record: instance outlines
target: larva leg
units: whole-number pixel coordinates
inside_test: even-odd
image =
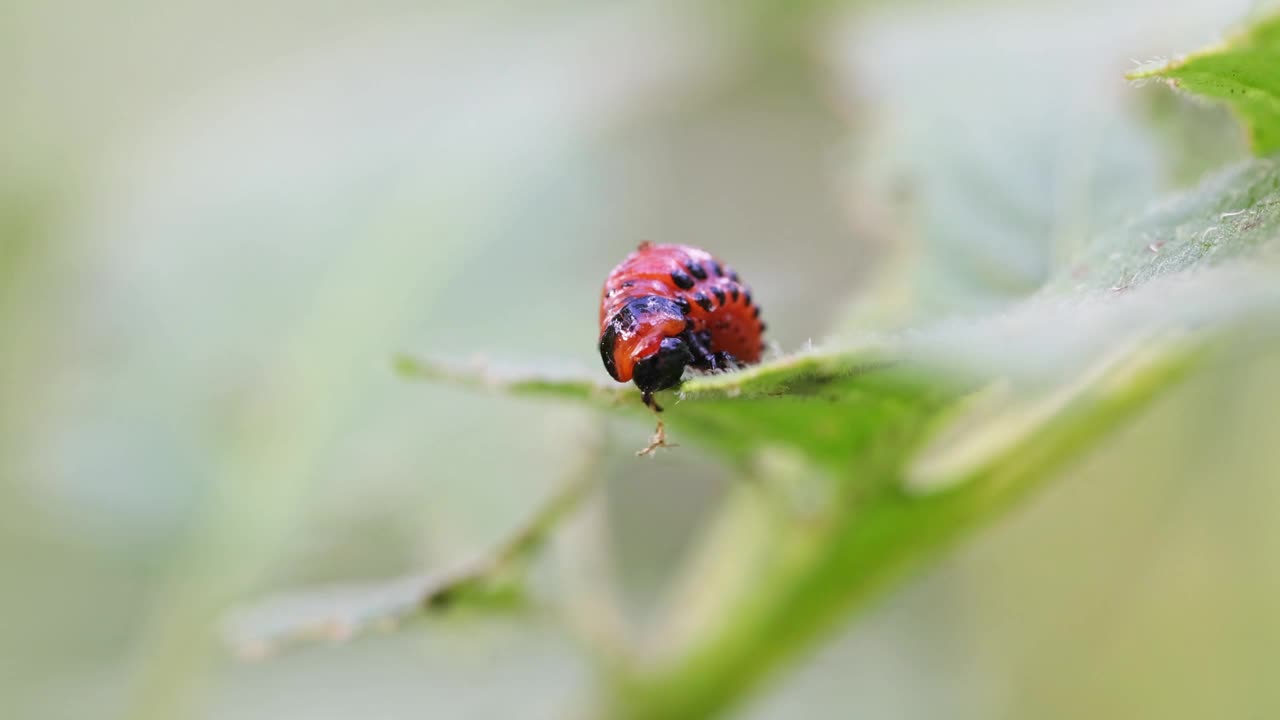
[[[661,410],[652,399],[651,393],[645,393],[646,399],[646,404],[653,409],[657,420],[655,431],[648,445],[635,453],[639,456],[651,455],[659,448],[677,447],[677,445],[666,442],[665,425],[659,414]]]

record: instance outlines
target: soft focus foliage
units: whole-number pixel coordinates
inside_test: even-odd
[[[1272,674],[1280,597],[1276,341],[1280,169],[1273,158],[1246,159],[1241,130],[1223,110],[1123,80],[1131,60],[1202,45],[1246,18],[1247,2],[886,2],[370,3],[325,7],[296,2],[105,6],[14,0],[5,7],[0,154],[0,553],[7,576],[0,602],[0,717],[137,718],[700,716],[717,709],[752,717],[1270,717],[1280,709]],[[678,449],[636,459],[652,424],[632,389],[608,384],[594,352],[598,288],[610,266],[642,239],[699,244],[734,262],[764,307],[775,351],[753,371],[690,380],[665,414]],[[1233,41],[1164,72],[1262,47],[1264,12]],[[1269,101],[1252,85],[1240,113],[1261,152]],[[1210,72],[1177,79],[1185,90],[1212,95],[1224,80]]]

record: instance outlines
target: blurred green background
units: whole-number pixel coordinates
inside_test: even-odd
[[[85,3],[7,1],[0,24],[0,330],[0,718],[563,717],[589,692],[594,670],[581,640],[541,606],[508,615],[450,617],[246,664],[217,641],[226,610],[276,590],[391,577],[447,566],[502,538],[572,469],[596,416],[568,408],[403,383],[389,365],[404,350],[524,368],[601,372],[595,349],[598,291],[607,270],[642,239],[699,244],[735,264],[761,301],[778,349],[998,307],[1034,291],[1060,261],[1097,230],[1246,152],[1227,114],[1122,81],[1130,62],[1204,44],[1247,11],[1247,2],[782,2],[778,0],[506,3]],[[1280,355],[1241,353],[1171,393],[1033,502],[900,589],[763,690],[744,717],[1265,717],[1280,711],[1272,670],[1280,642],[1275,422],[1280,396],[1266,372]],[[649,426],[610,421],[606,449],[605,532],[630,619],[642,629],[708,511],[734,477],[692,446],[637,462]]]

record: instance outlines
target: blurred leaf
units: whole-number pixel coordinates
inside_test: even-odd
[[[1127,75],[1131,80],[1164,79],[1175,87],[1197,95],[1224,101],[1231,106],[1248,129],[1254,153],[1264,155],[1280,150],[1280,13],[1252,21],[1242,32],[1225,42],[1179,60],[1139,69]]]
[[[1132,52],[1134,28],[1152,26],[1149,16],[1135,23],[1136,9],[1116,9],[1104,24],[1091,12],[1062,13],[1021,5],[998,11],[975,12],[955,7],[924,13],[898,12],[869,14],[836,35],[827,54],[839,101],[851,121],[846,195],[861,229],[906,257],[885,269],[886,279],[863,294],[849,316],[834,329],[841,336],[999,308],[1037,291],[1059,264],[1095,234],[1158,196],[1168,185],[1165,157],[1122,93],[1101,91],[1115,76],[1115,66]]]
[[[443,611],[461,607],[508,607],[518,604],[523,598],[523,581],[532,560],[551,535],[595,487],[600,475],[601,441],[599,436],[584,438],[582,461],[521,527],[516,528],[503,542],[457,568],[439,573],[406,577],[379,583],[354,584],[307,590],[278,596],[233,613],[225,623],[224,634],[229,644],[243,657],[257,659],[274,654],[288,646],[314,640],[344,641],[366,630],[390,630],[425,609]]]
[[[1257,159],[1214,177],[1198,188],[1156,206],[1140,219],[1100,237],[1044,292],[1003,314],[933,326],[869,342],[861,347],[807,352],[734,373],[694,378],[685,383],[663,417],[678,437],[714,450],[758,480],[734,491],[674,599],[660,646],[645,648],[602,700],[611,714],[639,717],[702,717],[734,701],[756,680],[842,615],[920,561],[998,514],[1056,470],[1079,456],[1197,363],[1211,340],[1259,311],[1272,321],[1280,296],[1271,267],[1280,216],[1280,163]],[[645,413],[634,392],[609,390],[592,380],[545,380],[443,370],[434,364],[404,362],[412,374],[526,395],[569,398],[615,412]]]

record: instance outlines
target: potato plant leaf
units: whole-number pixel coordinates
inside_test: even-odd
[[[692,378],[667,399],[664,417],[677,442],[701,445],[758,480],[735,489],[692,561],[652,647],[638,648],[634,662],[622,666],[599,699],[611,715],[643,717],[698,717],[721,709],[832,623],[922,560],[994,518],[1064,465],[1081,455],[1206,357],[1213,340],[1250,319],[1273,320],[1280,301],[1272,265],[1280,206],[1280,165],[1257,159],[1226,171],[1111,232],[1103,233],[1038,294],[1005,311],[876,338],[856,347],[811,350],[734,373]],[[403,360],[400,368],[409,375],[536,397],[556,397],[642,418],[647,414],[631,390],[590,378],[546,379],[452,370],[433,363]]]

